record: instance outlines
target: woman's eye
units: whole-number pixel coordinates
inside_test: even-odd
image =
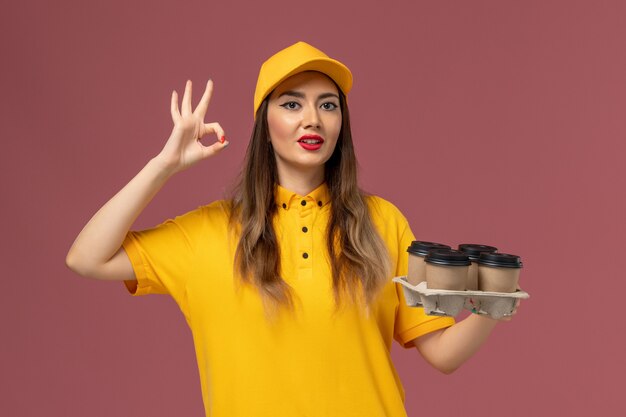
[[[293,102],[288,102],[281,105],[283,107],[287,109],[293,110],[297,108],[298,108],[299,104],[296,102],[291,101]]]
[[[326,110],[333,110],[339,107],[335,104],[331,102],[327,102],[327,103],[322,104],[322,108]]]

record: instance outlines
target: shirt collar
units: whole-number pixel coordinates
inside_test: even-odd
[[[322,183],[321,185],[309,193],[304,197],[277,184],[276,184],[274,193],[275,201],[279,208],[288,209],[294,205],[301,206],[303,200],[308,204],[312,204],[315,206],[322,207],[330,203],[330,194],[326,183]]]

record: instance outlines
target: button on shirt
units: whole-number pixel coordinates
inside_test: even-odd
[[[288,278],[303,280],[313,280],[314,271],[326,271],[328,260],[323,256],[326,252],[325,230],[330,208],[329,202],[330,196],[326,186],[322,185],[304,197],[277,185],[275,193],[275,201],[278,207],[278,213],[274,222],[277,238],[285,252],[282,256],[283,264],[283,277],[289,282]]]

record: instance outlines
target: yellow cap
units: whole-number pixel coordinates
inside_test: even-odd
[[[287,78],[298,73],[311,70],[320,72],[325,74],[335,81],[346,96],[352,87],[352,75],[349,69],[342,63],[329,57],[323,52],[304,42],[300,41],[278,52],[265,61],[260,70],[254,96],[254,118],[261,103],[272,90]]]

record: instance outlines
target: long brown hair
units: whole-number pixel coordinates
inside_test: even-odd
[[[342,116],[342,124],[335,150],[325,165],[325,179],[331,197],[330,206],[330,218],[327,230],[327,247],[332,273],[334,299],[337,312],[342,303],[342,294],[346,294],[353,302],[365,301],[369,307],[379,291],[387,281],[390,271],[390,262],[386,246],[376,230],[368,209],[365,193],[358,188],[357,177],[357,162],[353,146],[348,108],[344,94],[337,85]],[[274,195],[275,184],[279,183],[274,151],[270,142],[267,118],[269,94],[259,107],[239,180],[233,191],[231,203],[231,222],[239,232],[239,241],[235,256],[235,269],[244,283],[253,283],[260,292],[267,313],[282,305],[293,309],[294,303],[292,289],[280,276],[281,261],[279,246],[273,224],[273,218],[277,211]]]

